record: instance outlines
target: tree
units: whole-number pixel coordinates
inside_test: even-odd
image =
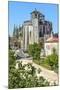
[[[35,43],[34,44],[30,44],[28,47],[28,51],[29,55],[31,55],[33,57],[33,61],[34,59],[39,60],[40,59],[40,55],[41,49],[39,44]]]
[[[43,40],[39,42],[41,48],[44,48],[44,40]]]
[[[51,55],[47,56],[46,61],[47,59],[47,62],[50,66],[52,70],[57,70],[58,68],[58,54],[57,56],[56,51],[53,47],[53,53]]]
[[[13,68],[11,69],[9,73],[9,88],[11,89],[16,88],[20,88],[33,87],[45,86],[49,86],[49,82],[47,81],[42,77],[40,77],[38,78],[36,74],[36,70],[35,70],[34,66],[30,65],[32,64],[22,65],[22,64],[21,62],[20,65],[18,68],[19,69]],[[27,70],[26,68],[27,66]],[[21,67],[22,66],[22,69]],[[33,72],[33,73],[32,74],[32,72]]]
[[[9,51],[9,65],[13,65],[15,63],[16,59],[15,55],[14,57],[14,52],[10,50]]]
[[[13,53],[10,49],[9,54],[9,68],[8,81],[8,85],[9,89],[17,88],[21,88],[32,87],[44,86],[48,86],[49,84],[50,83],[43,78],[44,77],[40,78],[42,77],[38,78],[36,74],[36,69],[33,65],[32,67],[32,64],[28,63],[29,64],[22,65],[22,62],[18,62],[18,68],[16,68],[15,61],[16,63],[16,59],[14,55],[14,51]]]

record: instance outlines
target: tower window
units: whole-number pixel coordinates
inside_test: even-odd
[[[37,14],[35,14],[35,18],[37,18]]]

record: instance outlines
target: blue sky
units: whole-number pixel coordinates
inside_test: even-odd
[[[30,14],[34,9],[35,11],[35,8],[39,11],[45,15],[45,20],[51,21],[53,26],[53,32],[58,32],[58,5],[56,4],[50,4],[36,3],[22,2],[9,1],[8,6],[8,11],[9,25],[9,34],[12,35],[14,26],[14,24],[17,26],[22,25],[25,20],[30,20],[31,18],[31,14]]]

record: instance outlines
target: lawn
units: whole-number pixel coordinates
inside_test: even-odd
[[[56,67],[53,69],[51,67],[46,60],[42,59],[40,60],[33,60],[33,62],[39,65],[44,67],[49,70],[52,70],[57,73],[58,73],[58,68]]]
[[[33,60],[34,63],[35,61],[35,63],[48,69],[51,70],[51,68],[46,61],[47,60],[42,59],[40,60]]]

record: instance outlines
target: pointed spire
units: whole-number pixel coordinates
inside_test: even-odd
[[[16,28],[14,23],[13,35],[14,36],[15,36]]]
[[[37,11],[36,7],[35,10],[36,11]]]

